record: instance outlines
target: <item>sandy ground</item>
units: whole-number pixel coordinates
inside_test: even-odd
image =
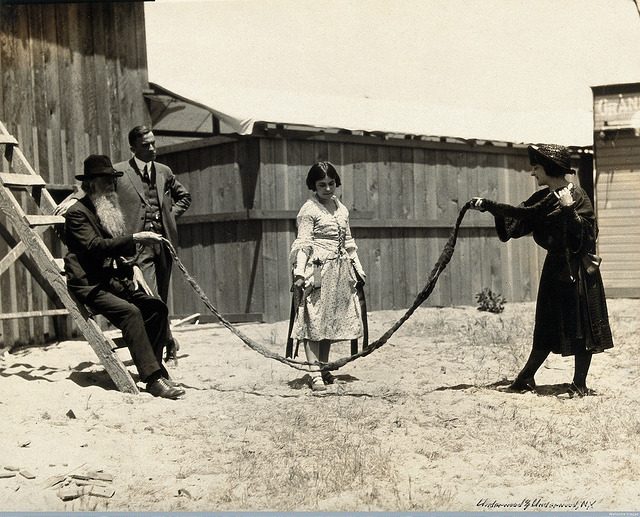
[[[616,348],[594,357],[589,381],[599,396],[572,400],[562,395],[574,369],[572,359],[552,355],[537,376],[541,394],[509,394],[498,388],[515,375],[528,353],[533,320],[533,304],[507,304],[503,315],[488,314],[469,307],[420,309],[389,343],[371,355],[347,365],[337,373],[344,383],[331,386],[326,395],[311,394],[306,374],[260,356],[219,325],[190,326],[174,332],[182,343],[178,365],[170,373],[188,392],[181,401],[156,399],[145,393],[135,396],[117,392],[86,342],[68,341],[40,348],[19,349],[0,357],[2,443],[0,473],[14,477],[0,477],[0,511],[201,511],[256,510],[388,511],[481,510],[640,510],[639,332],[640,300],[611,300],[609,304]],[[275,351],[282,352],[286,323],[242,325],[241,329]],[[370,313],[371,336],[377,337],[402,313],[398,310]],[[112,497],[88,494],[63,502],[61,488],[75,489],[80,482],[99,487]],[[114,479],[100,482],[80,479],[98,471]],[[340,343],[332,352],[332,358],[348,354],[348,346]],[[121,350],[122,357],[133,371],[127,350]]]

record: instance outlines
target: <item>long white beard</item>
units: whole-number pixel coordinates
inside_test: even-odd
[[[118,195],[114,191],[106,194],[100,194],[92,197],[92,201],[96,209],[97,216],[103,228],[109,232],[113,238],[126,235],[126,227],[121,209],[119,203]]]

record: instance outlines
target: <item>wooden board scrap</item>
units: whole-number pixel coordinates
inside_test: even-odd
[[[115,490],[113,488],[109,487],[95,486],[95,485],[90,488],[89,494],[95,496],[101,497],[110,498],[115,494]]]

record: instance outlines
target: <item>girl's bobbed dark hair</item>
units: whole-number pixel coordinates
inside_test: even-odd
[[[312,165],[307,174],[306,183],[308,189],[315,192],[316,188],[315,186],[316,182],[326,177],[333,179],[336,183],[336,187],[341,187],[341,182],[340,177],[333,164],[327,161],[319,161]]]

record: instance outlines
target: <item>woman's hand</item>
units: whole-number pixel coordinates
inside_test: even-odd
[[[555,192],[554,193],[558,199],[561,207],[568,207],[572,206],[575,202],[573,198],[570,190],[567,186]]]
[[[485,212],[486,210],[485,203],[485,199],[480,197],[475,197],[471,199],[469,208],[475,210],[482,211],[480,212]]]

